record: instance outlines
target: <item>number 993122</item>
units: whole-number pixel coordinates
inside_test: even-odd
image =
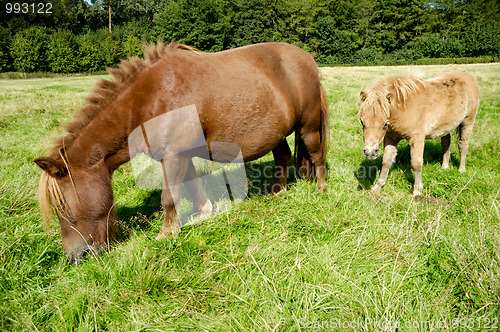
[[[6,13],[9,14],[52,14],[52,4],[49,2],[44,3],[40,2],[41,3],[6,3],[4,8]]]

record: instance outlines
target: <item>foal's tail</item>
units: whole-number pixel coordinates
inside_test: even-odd
[[[300,130],[295,130],[295,164],[299,177],[311,178],[315,176],[314,165],[311,160],[309,153],[301,137]],[[320,113],[320,121],[318,130],[320,135],[320,141],[321,157],[324,163],[326,163],[326,157],[328,137],[328,123],[329,117],[328,104],[325,92],[322,86],[320,84],[320,96],[321,100]],[[319,165],[323,167],[326,165]]]

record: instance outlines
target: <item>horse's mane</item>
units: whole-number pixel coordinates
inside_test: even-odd
[[[195,48],[181,44],[174,43],[164,46],[162,42],[158,42],[157,45],[149,45],[144,48],[144,59],[133,57],[121,61],[117,68],[107,68],[108,72],[112,75],[113,80],[108,80],[104,79],[99,82],[86,100],[87,104],[76,113],[73,121],[62,124],[61,127],[67,131],[67,135],[60,138],[55,141],[52,151],[52,156],[60,158],[65,162],[64,155],[60,149],[70,147],[83,129],[108,105],[128,86],[132,83],[135,77],[142,71],[157,62],[170,52],[178,50],[186,50],[198,52]],[[42,220],[45,228],[47,228],[49,221],[53,220],[52,210],[55,210],[61,217],[65,218],[69,213],[68,207],[65,202],[60,188],[56,180],[43,170],[40,180],[39,187],[39,196]]]
[[[424,79],[414,74],[407,74],[405,75],[384,77],[378,80],[374,86],[369,92],[365,101],[364,100],[365,107],[373,107],[376,103],[380,103],[382,110],[388,118],[390,115],[390,103],[387,97],[389,93],[396,104],[404,105],[409,97],[413,94],[421,91],[425,85]]]
[[[185,45],[173,42],[165,46],[160,40],[156,45],[152,44],[145,46],[144,51],[144,58],[140,58],[135,56],[123,60],[118,64],[117,68],[107,68],[108,73],[112,74],[112,80],[103,79],[97,83],[93,91],[86,99],[86,105],[75,114],[72,121],[61,124],[62,127],[68,134],[55,140],[52,151],[52,155],[58,156],[60,149],[70,147],[82,130],[108,105],[123,91],[132,83],[137,75],[144,70],[157,62],[170,52],[178,50],[188,50],[198,52],[195,48]]]

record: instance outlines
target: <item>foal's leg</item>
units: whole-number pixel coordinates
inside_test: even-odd
[[[187,171],[189,159],[174,155],[168,157],[167,161],[163,160],[162,162],[164,179],[164,186],[161,197],[161,201],[164,212],[164,221],[159,234],[156,238],[157,241],[166,237],[166,236],[176,234],[180,232],[180,226],[178,215],[175,206],[179,202],[182,183]]]
[[[275,194],[279,193],[285,190],[288,176],[288,169],[291,157],[291,152],[288,144],[286,138],[278,144],[272,151],[276,166],[275,177],[271,192]]]
[[[301,130],[301,137],[306,148],[308,152],[312,163],[313,163],[317,180],[318,180],[318,187],[319,191],[323,192],[327,190],[326,181],[326,162],[323,149],[325,148],[321,141],[321,136],[319,131],[305,132]]]
[[[397,146],[400,140],[399,138],[395,138],[388,135],[384,136],[384,149],[382,165],[382,169],[377,183],[373,186],[371,190],[378,190],[382,188],[385,184],[390,170],[395,161],[397,153]]]
[[[451,135],[449,134],[444,136],[441,139],[441,144],[443,152],[443,158],[442,167],[443,169],[447,169],[449,168],[450,154],[451,154],[450,149]]]
[[[468,151],[469,143],[469,138],[473,129],[474,119],[471,122],[467,117],[459,127],[459,137],[458,146],[460,154],[460,163],[459,172],[463,173],[466,171],[465,162]]]
[[[410,143],[411,165],[414,175],[415,180],[414,184],[413,193],[414,196],[421,196],[423,188],[422,175],[421,173],[423,164],[423,154],[425,142],[425,137],[417,137],[412,139],[408,142]]]
[[[189,194],[192,198],[195,209],[201,214],[200,217],[203,218],[210,216],[212,212],[212,205],[210,201],[206,196],[201,185],[201,181],[197,176],[195,168],[191,159],[188,162],[186,174],[184,181],[185,187]]]

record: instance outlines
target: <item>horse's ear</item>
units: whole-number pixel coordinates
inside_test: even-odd
[[[366,92],[362,91],[360,93],[361,102],[364,102],[366,100],[367,96]]]
[[[51,158],[41,157],[42,158],[37,158],[33,160],[42,170],[46,172],[51,176],[56,178],[60,178],[64,177],[67,173],[67,170],[62,162],[60,161],[55,160]]]
[[[389,101],[389,105],[392,101],[393,99],[393,95],[390,91],[389,94],[388,92],[386,96],[388,103]]]

